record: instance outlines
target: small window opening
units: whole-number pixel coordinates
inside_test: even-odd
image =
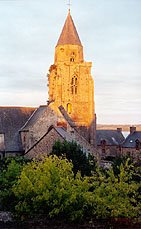
[[[71,90],[72,94],[75,94],[76,95],[78,91],[77,89],[78,81],[76,76],[73,76],[72,80],[71,81]]]
[[[69,102],[67,105],[67,111],[70,115],[72,111],[72,106]]]
[[[74,58],[70,58],[70,62],[74,62]]]

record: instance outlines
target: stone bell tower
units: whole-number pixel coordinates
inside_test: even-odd
[[[94,93],[94,83],[93,79],[91,75],[91,71],[92,63],[90,62],[84,62],[83,51],[83,47],[80,40],[69,10],[69,12],[62,31],[55,49],[55,53],[54,64],[50,67],[48,76],[49,84],[49,101],[53,101],[58,107],[62,105],[68,113],[71,118],[75,123],[77,127],[83,126],[89,128],[95,121],[95,116]]]

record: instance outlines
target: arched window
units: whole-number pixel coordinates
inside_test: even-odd
[[[74,75],[71,80],[71,93],[76,95],[78,91],[77,89],[78,83],[77,77],[78,76]]]
[[[70,114],[72,111],[72,104],[68,103],[67,106],[67,112]]]

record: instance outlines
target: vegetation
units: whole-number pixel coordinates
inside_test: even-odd
[[[89,220],[98,219],[106,219],[113,217],[138,218],[140,213],[139,204],[139,179],[139,171],[135,164],[129,158],[117,164],[117,158],[113,164],[113,168],[106,170],[99,168],[99,166],[95,167],[89,176],[85,176],[87,169],[83,173],[79,171],[78,167],[74,168],[75,164],[70,152],[70,157],[68,160],[65,155],[65,150],[61,157],[61,152],[57,155],[52,155],[42,158],[42,160],[34,160],[28,163],[23,160],[25,159],[14,159],[9,158],[5,159],[5,164],[1,162],[0,187],[1,185],[0,194],[0,204],[1,210],[8,210],[12,211],[14,216],[21,220],[26,220],[26,218],[31,218],[39,214],[49,219],[54,218],[69,221],[79,221],[88,218]],[[69,144],[65,143],[65,147],[69,147]],[[61,147],[60,143],[58,143],[60,148]],[[3,204],[6,200],[6,205]]]
[[[27,162],[31,160],[21,157],[7,157],[1,160],[0,161],[0,210],[14,210],[15,206],[15,200],[16,202],[15,196],[12,190],[13,185],[16,183],[21,173],[22,169]]]
[[[73,166],[72,171],[73,169],[74,174],[76,175],[78,171],[80,171],[82,176],[91,176],[92,172],[92,171],[96,171],[96,167],[97,165],[96,160],[93,155],[87,152],[85,153],[80,145],[73,141],[71,142],[64,141],[62,142],[58,141],[57,140],[53,146],[51,155],[57,155],[58,157],[63,156],[65,156],[68,160],[72,162]]]

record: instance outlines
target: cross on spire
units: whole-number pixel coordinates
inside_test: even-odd
[[[67,4],[69,7],[69,12],[70,10],[71,4],[71,0],[69,0],[69,3]]]

